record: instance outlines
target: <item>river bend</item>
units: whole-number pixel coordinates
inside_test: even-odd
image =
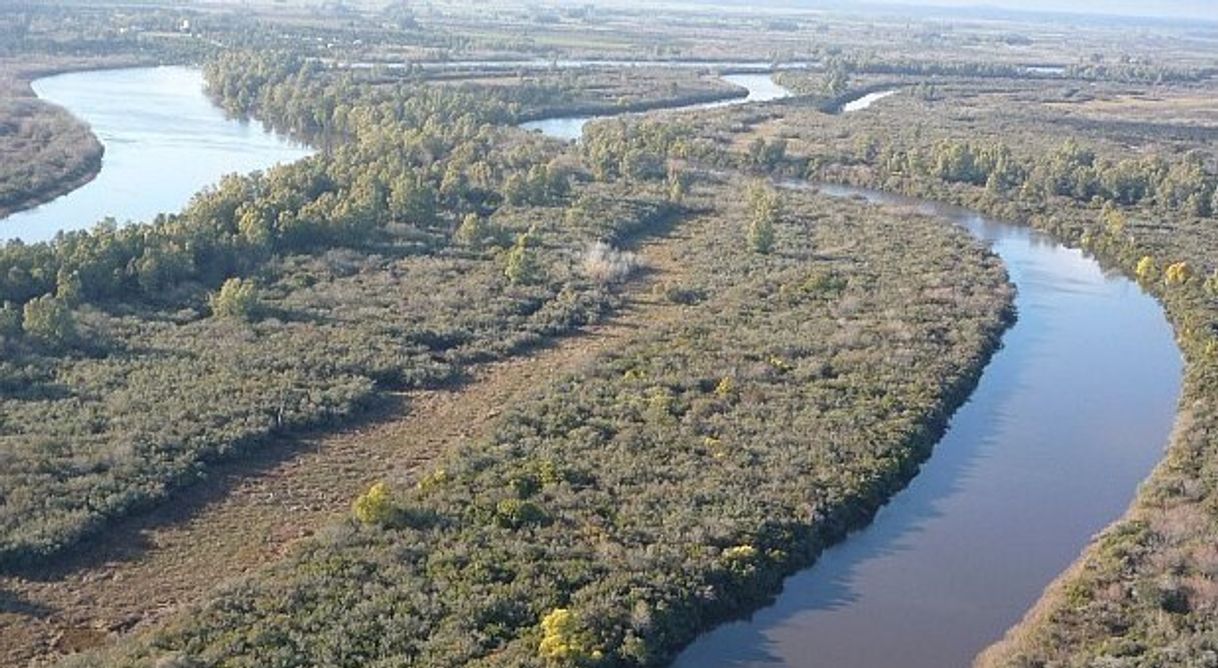
[[[993,220],[967,210],[867,190],[823,186],[825,194],[914,207],[968,229],[1001,256],[1017,289],[1018,319],[920,474],[879,513],[873,523],[825,552],[814,566],[790,578],[776,602],[746,620],[727,624],[704,635],[676,660],[679,667],[773,666],[875,668],[938,668],[962,666],[1019,619],[1050,581],[1073,561],[1090,536],[1120,516],[1161,455],[1173,423],[1183,364],[1160,306],[1128,279],[1102,271],[1094,260],[1035,231]],[[112,216],[120,221],[148,219],[163,211],[178,211],[196,191],[230,172],[243,172],[301,158],[310,152],[253,125],[228,119],[203,96],[199,71],[181,67],[71,73],[35,81],[35,91],[90,123],[107,148],[102,170],[93,182],[47,204],[0,221],[0,236],[35,241]],[[748,88],[748,96],[688,109],[773,100],[790,94],[763,75],[729,75],[728,80]],[[545,119],[525,126],[562,139],[577,139],[589,117]],[[856,114],[884,96],[877,94],[846,108]]]
[[[957,412],[921,473],[878,514],[872,524],[824,552],[816,564],[788,579],[776,602],[745,620],[724,625],[702,636],[675,661],[678,668],[776,667],[821,668],[949,668],[967,666],[980,651],[998,639],[1036,602],[1045,587],[1075,560],[1092,535],[1119,518],[1162,455],[1174,420],[1183,364],[1161,307],[1129,279],[1103,271],[1095,260],[1036,231],[989,218],[965,209],[857,188],[822,186],[824,194],[912,208],[964,227],[1001,257],[1017,290],[1018,321],[1007,332],[969,401]],[[532,125],[558,138],[571,139],[588,119],[549,119]],[[861,113],[895,92],[881,90],[845,104],[843,113]]]
[[[260,124],[231,119],[205,96],[200,69],[174,66],[74,72],[37,79],[31,85],[41,99],[63,107],[89,125],[105,147],[101,170],[92,181],[47,203],[0,219],[0,241],[17,238],[26,242],[49,241],[57,232],[88,228],[108,216],[120,222],[152,220],[159,213],[180,211],[195,193],[229,173],[244,173],[303,158],[312,151],[263,129]]]

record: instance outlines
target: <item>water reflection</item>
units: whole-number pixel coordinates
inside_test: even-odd
[[[681,106],[664,111],[663,113],[675,113],[693,110],[703,110],[756,102],[766,102],[791,96],[791,91],[775,83],[769,73],[764,74],[730,74],[719,77],[724,81],[746,89],[748,92],[746,96],[706,103]],[[522,129],[539,132],[547,136],[568,141],[576,141],[582,136],[583,128],[587,123],[604,119],[618,117],[623,114],[598,115],[548,118],[521,124]]]
[[[300,159],[311,151],[266,131],[258,125],[231,120],[204,95],[201,71],[191,67],[157,67],[79,72],[38,79],[32,85],[40,98],[64,107],[89,124],[106,148],[101,173],[91,182],[51,202],[0,220],[0,239],[19,238],[28,242],[50,239],[57,231],[87,228],[103,218],[112,217],[119,221],[148,220],[161,212],[178,212],[196,192],[228,173],[242,173]]]
[[[1181,377],[1181,360],[1159,306],[1127,279],[1103,273],[1094,261],[1035,232],[988,219],[964,210],[856,189],[830,187],[830,194],[919,207],[963,226],[987,242],[1002,257],[1018,290],[1019,321],[1007,334],[971,399],[958,413],[919,477],[878,514],[873,524],[824,553],[816,565],[790,578],[775,604],[747,620],[726,625],[697,640],[675,663],[680,667],[751,666],[943,668],[968,665],[977,652],[1001,636],[1037,598],[1045,585],[1072,561],[1091,535],[1119,516],[1160,457],[1171,427]]]

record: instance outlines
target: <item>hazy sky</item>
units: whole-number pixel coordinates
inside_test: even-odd
[[[1083,13],[1117,14],[1137,16],[1161,16],[1187,18],[1200,18],[1218,22],[1218,0],[1008,0],[882,0],[888,3],[901,4],[945,6],[982,6],[1042,11],[1061,11]]]
[[[904,5],[923,7],[934,7],[984,9],[1106,15],[1155,17],[1194,20],[1199,19],[1218,24],[1218,0],[675,0],[679,2],[746,6],[795,7],[848,9],[853,6],[888,7]],[[634,6],[643,5],[657,0],[616,0]],[[568,0],[575,3],[581,0]]]

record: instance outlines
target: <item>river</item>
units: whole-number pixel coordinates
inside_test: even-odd
[[[1001,256],[1017,289],[1018,321],[1007,333],[970,399],[957,413],[920,474],[879,513],[872,524],[824,552],[815,565],[789,578],[776,602],[745,620],[726,624],[702,636],[675,660],[678,668],[772,667],[823,668],[962,668],[1022,617],[1050,582],[1076,558],[1091,536],[1120,516],[1163,453],[1173,423],[1182,374],[1182,360],[1160,306],[1126,278],[1102,271],[1096,261],[1035,231],[988,218],[964,209],[856,188],[820,186],[824,194],[916,208],[967,229]],[[859,113],[894,92],[881,90],[845,104],[843,113]],[[534,125],[563,139],[571,139],[570,119],[552,119]]]
[[[710,109],[755,102],[766,102],[791,96],[790,90],[775,83],[769,73],[755,74],[730,74],[721,76],[722,80],[747,90],[747,95],[706,103],[688,105],[660,111],[669,113],[705,109]],[[569,141],[578,140],[582,135],[584,126],[589,122],[617,117],[622,114],[611,114],[607,115],[556,117],[523,123],[521,127],[527,130],[539,132],[548,136]]]
[[[968,229],[1001,256],[1017,289],[1018,319],[921,473],[865,528],[824,553],[814,566],[790,578],[775,603],[746,620],[723,625],[700,638],[676,660],[679,667],[756,666],[941,668],[967,665],[973,656],[1015,623],[1048,583],[1074,559],[1091,535],[1119,516],[1163,452],[1175,414],[1183,364],[1159,305],[1126,278],[1103,272],[1095,261],[1038,233],[962,209],[857,189],[823,186],[826,194],[915,207]],[[82,228],[107,215],[128,221],[180,209],[192,194],[224,173],[249,171],[307,155],[308,150],[265,132],[260,127],[227,119],[203,96],[199,72],[181,67],[73,73],[36,81],[39,96],[62,105],[91,124],[108,149],[100,175],[93,182],[46,205],[0,221],[0,234],[32,241],[51,237],[57,230]],[[730,75],[728,79],[749,89],[748,96],[694,108],[774,100],[788,95],[765,75]],[[564,139],[577,138],[587,118],[540,121],[527,126]]]
[[[0,219],[0,240],[19,238],[27,242],[48,240],[58,231],[88,228],[107,216],[122,222],[149,220],[159,213],[180,211],[195,193],[231,172],[243,173],[299,159],[311,153],[309,149],[262,129],[262,125],[230,119],[204,95],[201,70],[184,67],[157,67],[78,72],[36,79],[32,86],[40,98],[67,108],[73,115],[89,124],[106,149],[98,177],[84,186],[40,206]]]
[[[993,220],[968,210],[860,189],[822,186],[832,196],[862,196],[872,201],[914,207],[968,229],[1000,255],[1017,289],[1018,322],[1008,331],[970,399],[952,418],[949,429],[913,483],[879,512],[873,523],[825,552],[814,566],[790,578],[775,603],[743,621],[726,624],[701,637],[678,658],[678,668],[797,666],[803,668],[947,668],[967,666],[978,652],[1001,637],[1038,598],[1046,585],[1073,561],[1092,535],[1119,517],[1163,453],[1174,418],[1183,364],[1160,306],[1129,279],[1103,271],[1094,260],[1033,230]]]

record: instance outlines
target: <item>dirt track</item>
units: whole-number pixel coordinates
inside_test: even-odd
[[[352,498],[377,478],[412,478],[449,444],[487,432],[500,410],[554,377],[576,369],[630,337],[638,329],[679,316],[681,308],[651,294],[653,285],[681,275],[672,253],[704,220],[693,217],[665,236],[643,243],[638,251],[649,271],[626,288],[626,306],[605,322],[561,338],[527,355],[475,368],[469,381],[454,389],[419,392],[388,398],[387,405],[363,425],[330,435],[283,440],[263,448],[253,457],[215,467],[209,480],[182,492],[154,511],[119,523],[102,538],[88,542],[76,555],[50,570],[28,577],[0,577],[0,666],[39,664],[63,654],[101,645],[153,624],[181,606],[198,599],[218,583],[254,571],[281,557],[296,541],[348,510]]]

